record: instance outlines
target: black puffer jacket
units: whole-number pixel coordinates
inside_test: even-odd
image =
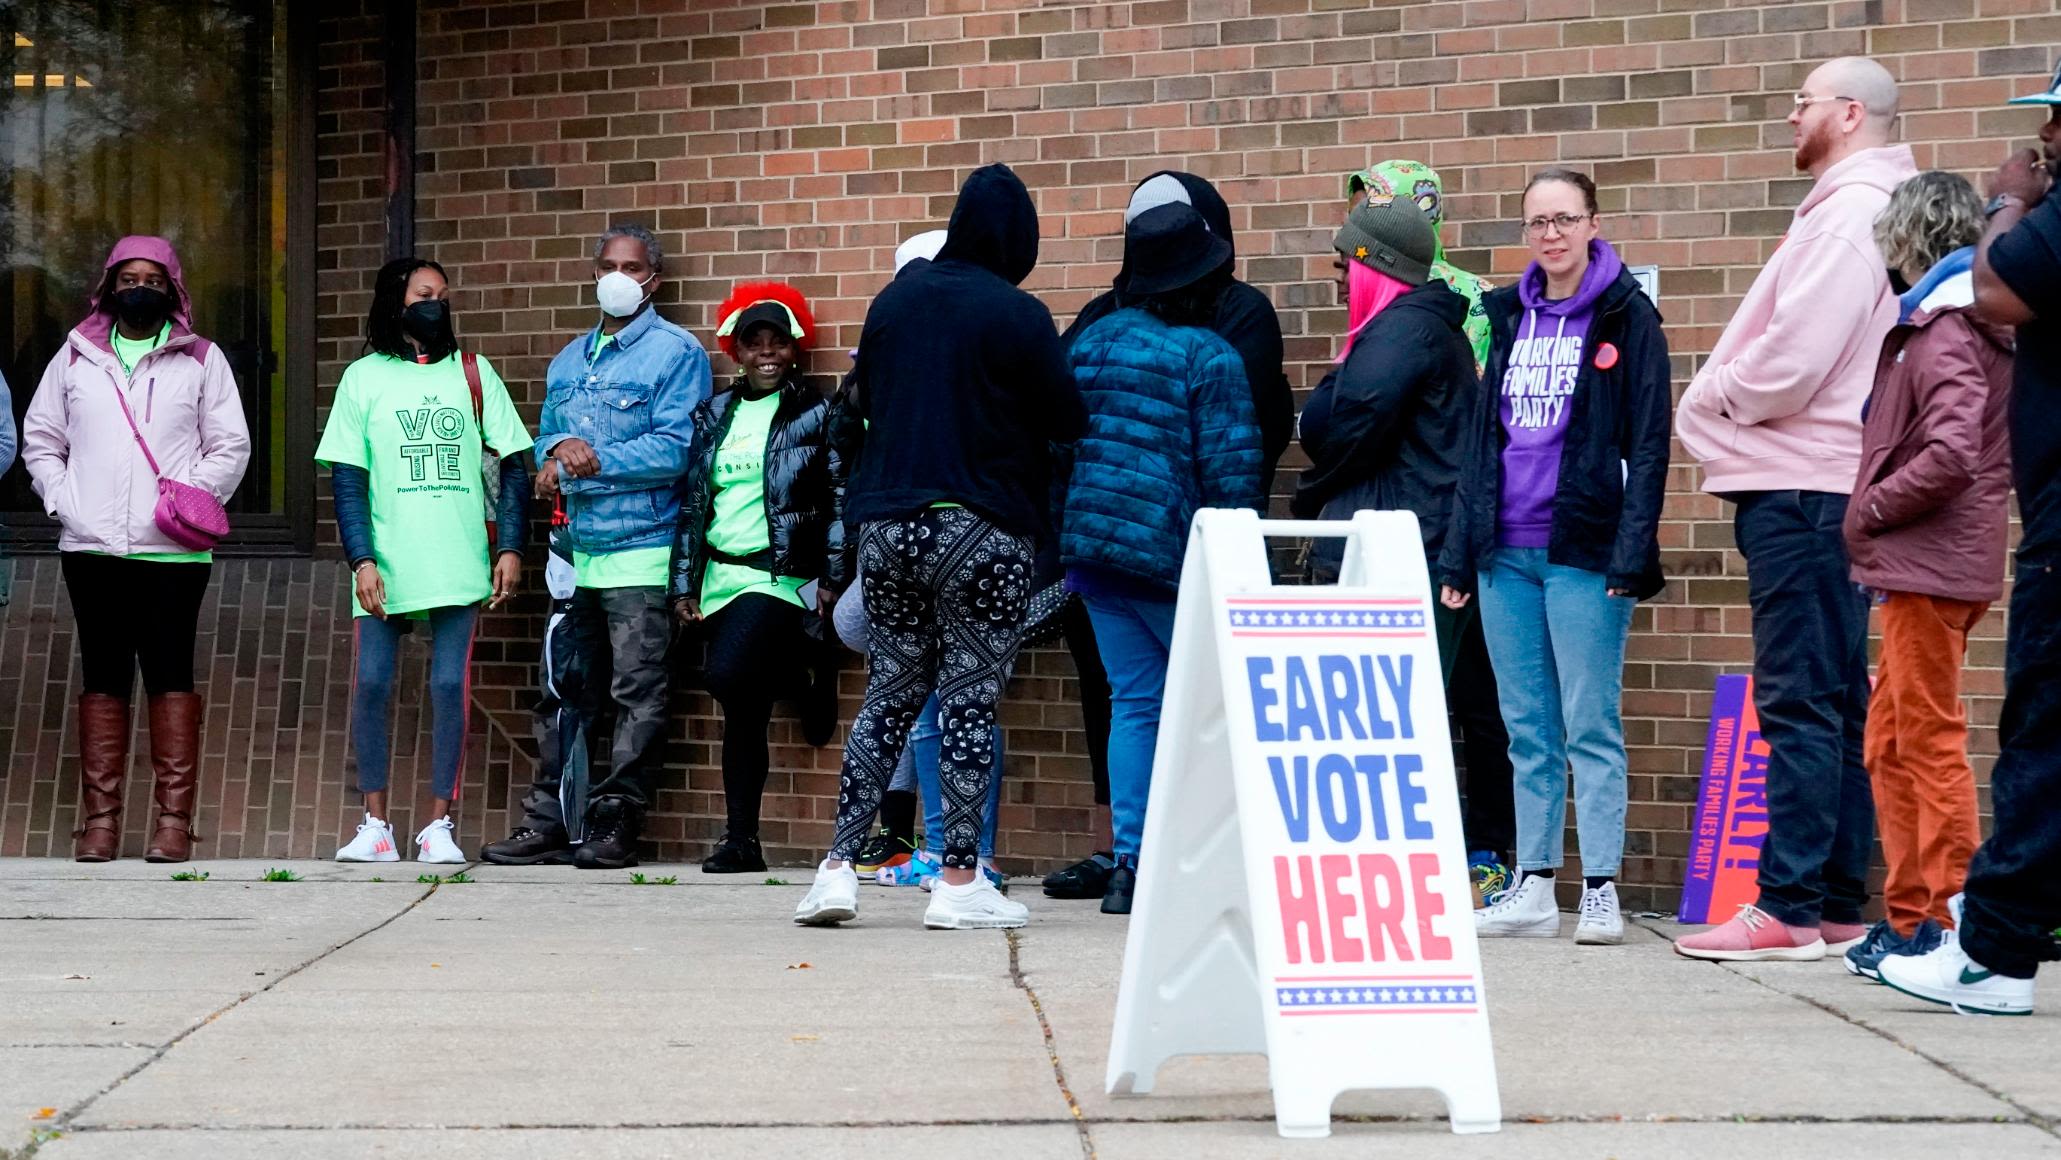
[[[764,497],[770,548],[751,564],[779,576],[820,580],[828,589],[841,591],[847,580],[843,525],[839,517],[845,483],[845,463],[828,436],[828,406],[818,392],[793,374],[780,388],[780,404],[770,425],[764,463]],[[699,598],[709,553],[705,533],[713,514],[713,464],[739,397],[732,389],[703,402],[695,413],[696,459],[688,477],[670,568],[669,599]]]
[[[1570,401],[1547,552],[1549,563],[1605,574],[1608,587],[1645,601],[1665,587],[1656,535],[1667,483],[1672,421],[1669,355],[1660,314],[1627,271],[1598,300]],[[1496,548],[1505,433],[1500,412],[1500,387],[1524,310],[1515,284],[1491,292],[1484,300],[1491,327],[1491,347],[1453,512],[1453,525],[1439,561],[1440,583],[1462,592],[1475,592],[1477,572],[1488,564]]]
[[[1477,384],[1473,352],[1461,328],[1469,308],[1467,300],[1436,280],[1405,292],[1367,324],[1344,363],[1317,386],[1300,417],[1300,439],[1312,463],[1303,473],[1290,507],[1298,518],[1347,519],[1356,510],[1410,510],[1417,514],[1428,560],[1435,561],[1444,542]],[[1327,579],[1343,542],[1320,540],[1311,554],[1321,579]]]

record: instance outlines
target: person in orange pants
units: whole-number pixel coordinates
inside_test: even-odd
[[[1929,171],[1900,185],[1876,225],[1876,239],[1901,296],[1899,324],[1886,337],[1873,391],[1864,414],[1862,458],[1844,528],[1854,581],[1875,593],[1883,638],[1876,685],[1869,704],[1864,749],[1888,871],[1884,892],[1887,915],[1845,958],[1849,972],[1876,979],[1883,957],[1930,952],[1953,924],[1947,904],[1960,889],[1981,834],[1960,687],[1968,636],[2001,593],[2006,549],[2010,463],[2007,416],[2013,359],[2010,333],[1973,313],[1973,243],[1982,235],[1982,207],[1970,183],[1953,174]]]

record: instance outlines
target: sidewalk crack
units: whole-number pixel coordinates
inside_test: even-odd
[[[1056,1085],[1066,1104],[1075,1124],[1084,1160],[1098,1160],[1090,1123],[1069,1085],[1063,1063],[1057,1050],[1053,1029],[1035,989],[1029,983],[1023,973],[1020,960],[1021,938],[1017,929],[1004,930],[1009,952],[1009,969],[1011,980],[1016,987],[1024,992],[1036,1017],[1053,1071]]]

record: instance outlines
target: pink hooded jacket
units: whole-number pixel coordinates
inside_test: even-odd
[[[166,343],[142,357],[129,375],[112,350],[113,308],[96,288],[88,314],[49,364],[23,417],[21,457],[47,513],[61,523],[60,550],[116,554],[185,552],[156,527],[157,483],[124,415],[117,395],[125,395],[136,423],[166,476],[207,490],[225,502],[241,480],[250,458],[250,439],[236,383],[225,355],[191,330],[191,307],[178,257],[169,242],[159,237],[129,236],[117,243],[106,261],[107,272],[132,259],[145,258],[165,268],[175,292],[170,335]]]
[[[1676,429],[1684,448],[1704,466],[1704,491],[1715,493],[1797,489],[1846,494],[1853,488],[1861,447],[1861,409],[1871,387],[1883,340],[1899,313],[1872,230],[1894,187],[1917,172],[1910,147],[1900,145],[1859,151],[1826,170],[1799,207],[1786,237],[1753,284],[1678,407]]]

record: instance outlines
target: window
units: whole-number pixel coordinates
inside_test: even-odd
[[[306,5],[290,20],[286,0],[0,0],[0,228],[0,367],[12,388],[17,419],[99,281],[106,253],[123,234],[156,234],[170,238],[181,258],[197,331],[218,345],[234,367],[253,439],[253,461],[230,506],[237,529],[229,548],[305,548],[311,528],[312,402],[288,385],[312,378],[312,335],[292,306],[312,302],[311,247],[289,244],[305,235],[311,177],[296,179],[313,141],[308,101],[294,95],[312,80],[288,50],[305,44]],[[55,535],[19,465],[0,481],[0,507],[17,540],[47,544]]]

